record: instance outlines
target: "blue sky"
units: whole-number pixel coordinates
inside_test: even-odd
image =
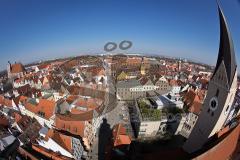
[[[169,56],[184,57],[214,65],[217,57],[219,41],[219,25],[216,0],[130,0],[98,0],[94,1],[90,0],[43,0],[39,1],[33,0],[0,0],[0,70],[5,69],[9,59],[12,62],[19,61],[26,63],[37,60],[84,54],[99,53],[103,53],[103,47],[106,42],[113,41],[118,43],[124,40],[129,40],[133,41],[133,47],[126,52],[151,53],[165,55]],[[221,0],[222,7],[227,18],[234,42],[238,65],[240,61],[240,0]]]

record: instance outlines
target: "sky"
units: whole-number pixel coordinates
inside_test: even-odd
[[[103,47],[107,42],[112,41],[119,44],[122,40],[129,40],[133,42],[133,47],[123,53],[136,53],[155,54],[186,58],[212,65],[215,65],[217,58],[219,42],[219,23],[216,0],[95,0],[38,0],[0,0],[0,70],[6,69],[7,61],[15,62],[15,61],[24,63],[55,58],[97,53],[105,53]],[[228,22],[234,44],[237,61],[240,65],[240,0],[220,0],[221,5]]]

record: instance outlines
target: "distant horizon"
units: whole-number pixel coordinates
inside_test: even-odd
[[[155,57],[160,57],[174,59],[182,59],[189,61],[187,62],[192,62],[201,64],[206,65],[211,67],[215,67],[215,64],[211,65],[212,64],[209,64],[196,60],[182,57],[170,56],[162,54],[154,53],[93,53],[87,54],[81,53],[83,54],[74,55],[64,56],[51,58],[47,59],[43,59],[35,60],[28,62],[24,63],[20,61],[10,61],[11,64],[18,63],[20,63],[24,65],[24,66],[35,63],[40,63],[42,61],[43,63],[47,61],[52,61],[60,59],[67,59],[72,57],[85,56],[101,56],[103,54],[108,55],[112,55],[116,54],[116,55],[120,54],[134,56],[134,55],[138,56]],[[4,71],[8,68],[6,67],[5,69],[1,70],[0,71]]]

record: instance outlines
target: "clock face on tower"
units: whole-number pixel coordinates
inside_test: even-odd
[[[217,97],[212,97],[210,101],[209,102],[209,106],[212,111],[215,111],[217,109],[218,105],[218,101]]]

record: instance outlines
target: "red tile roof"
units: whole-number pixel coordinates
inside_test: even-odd
[[[205,85],[206,83],[207,85],[209,80],[205,78],[201,78],[199,81],[203,84]]]
[[[29,103],[31,102],[26,102],[24,105],[26,109],[36,114],[38,113],[38,110],[37,105],[33,104]]]
[[[39,70],[45,69],[49,67],[49,65],[47,64],[42,64],[37,66]]]
[[[14,112],[12,114],[13,118],[14,116],[15,122],[19,123],[18,122],[22,119],[22,115],[18,114],[20,113]]]
[[[139,79],[139,81],[141,85],[145,85],[149,80],[147,77],[143,77]]]
[[[67,103],[71,104],[80,96],[75,95],[71,95],[66,98]]]
[[[47,119],[48,119],[53,116],[53,115],[55,111],[55,109],[56,103],[53,101],[45,99],[40,99],[39,102],[38,107],[37,105],[38,111],[39,112],[40,112],[44,113],[44,117]]]
[[[194,101],[191,107],[189,107],[189,112],[195,113],[195,114],[199,115],[199,114],[201,111],[202,103],[201,103],[197,100],[198,101]]]
[[[113,143],[114,147],[116,147],[122,145],[129,145],[131,143],[131,139],[130,136],[127,135],[126,130],[122,125],[123,124],[118,124],[114,126],[113,129]]]
[[[21,129],[21,130],[25,131],[33,121],[33,119],[32,118],[25,115],[20,117],[19,115],[15,115],[15,123],[16,121],[18,125]]]
[[[239,123],[238,126],[226,134],[224,138],[224,136],[222,136],[223,138],[220,142],[215,145],[202,154],[192,159],[199,160],[222,160],[231,159],[231,157],[233,153],[235,150],[238,140],[240,128]]]
[[[174,86],[179,86],[178,81],[173,79],[172,79],[170,80],[169,81],[169,85]]]
[[[12,107],[12,100],[8,99],[1,95],[0,96],[0,105],[7,106],[8,107]]]
[[[20,95],[30,95],[31,93],[31,88],[29,84],[25,84],[27,85],[21,86],[15,89]]]
[[[72,159],[62,155],[59,153],[54,152],[50,150],[48,150],[45,148],[38,145],[33,144],[32,147],[32,149],[42,154],[51,159],[56,160],[72,160]]]
[[[25,108],[30,111],[36,114],[43,114],[42,116],[47,119],[51,118],[53,115],[55,111],[55,109],[56,103],[54,101],[45,99],[40,99],[38,104],[35,105],[28,102],[25,104]]]
[[[85,122],[84,121],[80,121],[71,119],[64,116],[58,115],[56,115],[55,121],[55,125],[57,129],[67,131],[75,135],[80,135],[78,136],[84,137]]]
[[[91,68],[87,68],[87,71],[92,73],[94,77],[95,76],[98,76],[105,75],[105,71],[104,68],[98,67],[89,67]]]
[[[0,117],[0,126],[7,127],[9,125],[9,121],[8,121],[7,117],[1,114]]]
[[[50,138],[52,139],[58,144],[69,152],[72,153],[72,137],[65,135],[55,130],[51,129],[49,129],[47,134],[45,138]]]
[[[218,138],[225,134],[226,133],[231,129],[229,128],[231,127],[227,126],[225,127],[218,132],[217,134]]]
[[[17,63],[15,64],[11,64],[11,71],[9,72],[14,73],[20,73],[25,71],[25,69],[21,63]]]
[[[127,59],[126,63],[130,65],[133,64],[141,64],[142,60],[141,58],[127,58]]]
[[[16,105],[19,105],[20,101],[22,103],[26,103],[24,102],[28,99],[27,98],[26,96],[19,95],[18,97],[14,98],[14,101]]]
[[[198,115],[200,113],[202,105],[202,101],[201,96],[200,96],[192,89],[190,89],[185,95],[183,100],[185,104],[189,107],[189,112],[190,112],[194,113]]]
[[[101,105],[103,101],[99,99],[95,98],[81,98],[83,97],[79,98],[78,99],[74,105],[76,105],[76,107],[79,107],[78,106],[86,109],[86,111],[94,110]],[[73,111],[77,111],[77,108],[74,108],[71,110],[71,113],[76,114],[74,113],[73,112]]]

